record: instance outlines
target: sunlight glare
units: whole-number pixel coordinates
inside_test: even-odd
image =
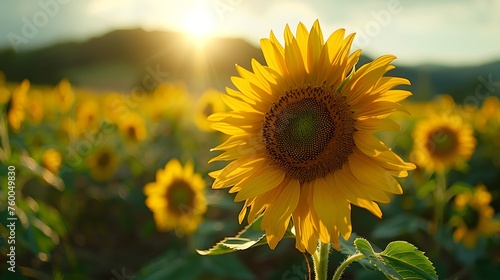
[[[198,9],[196,10],[192,10],[187,14],[185,18],[186,20],[185,24],[186,32],[191,38],[193,40],[198,42],[203,41],[213,33],[214,23],[212,16],[205,10]]]

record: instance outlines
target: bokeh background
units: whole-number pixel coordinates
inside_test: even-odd
[[[434,230],[436,175],[422,167],[401,182],[405,193],[382,207],[384,214],[382,221],[356,206],[352,211],[353,231],[383,249],[391,240],[407,240],[426,253],[443,279],[490,279],[500,272],[500,238],[495,230],[481,236],[474,246],[466,246],[453,237],[456,227],[455,195],[483,184],[491,195],[492,219],[498,219],[500,208],[500,51],[500,0],[440,1],[381,0],[339,1],[290,1],[208,0],[200,1],[22,0],[2,2],[0,12],[0,104],[3,113],[0,213],[0,269],[0,279],[303,279],[308,271],[304,256],[294,248],[294,240],[284,239],[275,251],[263,246],[223,256],[200,256],[194,249],[207,249],[226,236],[236,235],[245,224],[238,224],[237,217],[242,204],[233,202],[234,195],[222,190],[211,190],[210,172],[223,167],[223,163],[207,163],[218,153],[209,151],[224,140],[225,136],[211,130],[205,121],[207,115],[223,108],[217,94],[232,86],[230,77],[236,75],[235,63],[249,69],[252,57],[265,64],[258,42],[273,30],[280,41],[286,23],[294,30],[300,21],[309,27],[318,18],[326,37],[338,28],[357,33],[353,49],[364,49],[359,66],[387,53],[397,55],[396,68],[389,74],[409,78],[413,95],[405,104],[411,115],[393,116],[401,126],[401,131],[377,134],[381,139],[407,160],[414,160],[415,130],[419,122],[442,117],[460,119],[459,124],[472,129],[476,144],[472,154],[459,166],[448,166],[445,176],[449,196],[443,209],[444,228]],[[192,233],[179,230],[160,231],[145,201],[144,186],[156,180],[155,174],[171,159],[178,159],[183,165],[190,162],[204,180],[207,208],[202,221]],[[16,167],[16,213],[19,218],[16,230],[16,274],[7,271],[7,168],[10,164]],[[346,279],[374,279],[379,275],[354,264],[347,270]],[[332,255],[330,266],[332,271],[345,256],[337,252]]]

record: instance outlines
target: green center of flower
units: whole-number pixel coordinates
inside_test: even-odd
[[[314,134],[315,125],[316,125],[315,113],[310,111],[305,111],[303,115],[298,115],[291,123],[292,126],[294,126],[291,130],[291,137],[295,139],[299,142],[310,142]]]
[[[312,98],[306,98],[289,104],[276,116],[275,127],[276,125],[275,135],[277,142],[277,148],[291,158],[298,161],[304,161],[316,158],[325,148],[328,144],[329,140],[333,137],[334,123],[325,104],[319,102]]]
[[[444,157],[454,155],[456,149],[458,145],[458,140],[456,132],[447,127],[439,127],[430,132],[428,140],[426,144],[426,149],[433,155],[440,157]]]
[[[169,210],[175,213],[180,215],[185,214],[191,212],[194,206],[194,198],[195,194],[191,187],[187,182],[183,180],[178,179],[174,180],[168,188],[166,195]]]
[[[355,121],[344,97],[330,89],[319,86],[304,86],[286,92],[270,109],[266,114],[262,132],[266,149],[270,158],[289,176],[303,182],[309,182],[326,175],[342,167],[347,161],[355,146],[353,138],[355,130],[354,125]]]

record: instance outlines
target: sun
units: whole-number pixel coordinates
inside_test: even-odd
[[[200,9],[195,9],[188,11],[185,15],[185,22],[184,24],[185,32],[193,41],[198,42],[202,42],[206,40],[206,39],[213,34],[214,26],[214,22],[213,17],[207,10],[198,8]]]

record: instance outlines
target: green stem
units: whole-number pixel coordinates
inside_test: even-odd
[[[10,148],[8,132],[8,127],[7,120],[8,119],[4,118],[4,114],[3,110],[0,110],[0,132],[1,144],[2,146],[0,150],[0,161],[6,163],[7,161],[10,157]]]
[[[440,249],[440,243],[439,239],[440,229],[442,228],[443,222],[444,212],[444,208],[446,204],[446,172],[436,172],[436,189],[434,195],[435,201],[434,216],[435,220],[434,227],[434,231],[438,240],[436,246],[436,250],[439,255]]]
[[[317,250],[313,256],[314,265],[315,277],[316,280],[327,280],[328,261],[330,245],[329,243],[325,244],[321,243],[318,250]]]
[[[338,280],[340,279],[343,272],[347,267],[350,264],[355,261],[359,259],[364,258],[364,256],[362,253],[358,253],[348,257],[338,268],[335,272],[335,273],[332,279],[334,280]]]

